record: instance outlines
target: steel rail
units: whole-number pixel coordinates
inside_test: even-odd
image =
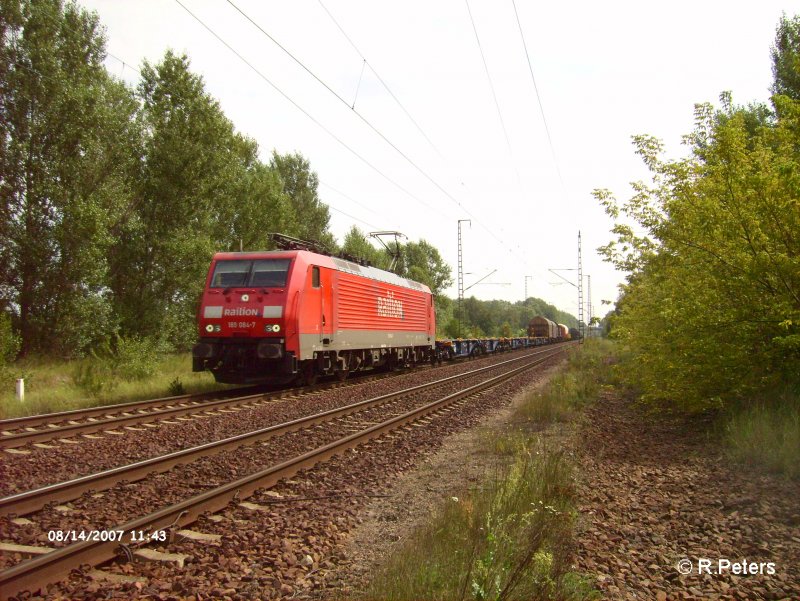
[[[124,531],[128,546],[134,543],[132,531],[168,529],[185,526],[195,521],[205,513],[220,511],[232,501],[248,498],[257,490],[273,486],[280,480],[294,475],[340,453],[441,409],[452,403],[497,385],[563,352],[566,347],[561,347],[542,358],[413,410],[323,446],[297,457],[160,510],[146,516],[132,520],[114,529]],[[4,599],[28,589],[34,592],[45,585],[60,580],[77,566],[87,564],[95,566],[115,558],[120,543],[116,541],[81,541],[20,563],[0,573],[0,587]]]
[[[261,385],[247,386],[144,400],[63,411],[0,420],[0,432],[30,428],[43,425],[50,427],[55,431],[54,425],[66,422],[127,412],[138,411],[184,403],[193,403],[200,408],[205,401],[230,400],[256,395],[275,397],[319,391],[359,382],[375,374],[368,373],[362,376],[353,375],[350,380],[344,381],[324,382],[314,386],[305,386],[286,388],[278,388]],[[3,438],[9,438],[15,434],[0,434],[0,444]]]
[[[38,510],[52,502],[65,502],[77,498],[85,492],[106,490],[122,480],[130,482],[141,480],[152,473],[161,473],[177,465],[191,462],[197,459],[292,432],[393,401],[399,398],[419,393],[448,383],[460,378],[478,374],[531,358],[555,350],[551,348],[542,350],[495,364],[383,395],[246,433],[189,448],[89,475],[0,498],[0,516],[23,516]]]
[[[19,429],[63,422],[79,419],[85,419],[99,415],[104,415],[129,411],[134,411],[148,408],[185,402],[204,401],[208,399],[216,399],[225,394],[237,395],[251,391],[257,387],[249,386],[198,393],[194,393],[160,398],[69,410],[65,411],[12,418],[0,420],[0,430],[6,430]]]
[[[45,414],[33,417],[38,419],[50,416],[60,417],[69,414],[74,414],[72,419],[89,418],[93,415],[124,413],[115,416],[75,424],[55,425],[50,422],[47,429],[33,430],[0,435],[0,449],[17,448],[28,444],[50,441],[57,438],[67,438],[121,427],[132,426],[168,418],[210,411],[226,406],[245,404],[259,398],[269,401],[278,400],[285,397],[320,392],[361,383],[367,378],[373,378],[373,373],[363,377],[341,382],[329,382],[313,386],[306,386],[274,391],[266,391],[240,396],[226,396],[218,401],[219,393],[202,393],[210,399],[196,401],[196,397],[188,399],[188,405],[182,396],[94,408],[88,410],[91,414],[74,415],[86,410],[78,410],[55,414]],[[247,391],[257,387],[230,389],[231,392]],[[11,420],[0,421],[0,430]],[[129,414],[138,409],[139,413]],[[21,421],[28,418],[15,418]],[[154,408],[144,412],[149,407]]]
[[[180,395],[84,408],[12,418],[0,419],[0,432],[34,427],[42,425],[50,425],[80,419],[86,419],[101,415],[108,415],[188,402],[202,403],[203,401],[224,398],[232,399],[240,395],[265,387],[265,385],[256,385]],[[295,394],[299,392],[322,390],[351,383],[364,377],[370,378],[373,374],[368,373],[360,377],[354,374],[353,379],[346,382],[325,382],[320,386],[308,386],[279,389],[267,389],[261,390],[261,394],[268,395],[279,394]],[[0,440],[5,436],[9,435],[0,434]]]
[[[83,434],[89,434],[121,427],[132,426],[164,419],[180,417],[188,414],[205,412],[227,406],[246,403],[268,395],[261,393],[256,394],[194,404],[172,406],[172,405],[145,412],[131,414],[127,413],[105,419],[65,425],[41,430],[27,431],[16,434],[3,436],[0,440],[0,448],[14,448],[33,443],[49,441],[55,438],[68,438]]]

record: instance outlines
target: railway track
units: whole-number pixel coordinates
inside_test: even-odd
[[[127,465],[10,496],[0,498],[0,515],[24,516],[43,507],[49,503],[70,501],[89,491],[103,491],[121,481],[133,482],[141,479],[154,472],[163,472],[177,465],[194,461],[200,458],[311,427],[391,402],[406,396],[418,394],[467,377],[480,374],[527,360],[535,353],[477,369],[467,373],[450,376],[410,388],[380,396],[257,430]],[[548,353],[540,350],[538,354]]]
[[[254,491],[272,486],[279,481],[355,446],[433,414],[449,411],[453,404],[507,380],[563,352],[565,347],[561,346],[447,378],[284,424],[154,459],[93,476],[94,481],[85,478],[0,500],[3,515],[27,513],[60,497],[46,495],[66,495],[72,499],[83,491],[112,485],[115,478],[129,481],[175,464],[268,438],[334,421],[352,420],[344,424],[344,428],[355,431],[252,474],[134,520],[128,521],[112,530],[125,531],[125,545],[132,545],[131,532],[182,527],[194,521],[203,513],[219,511],[233,499],[240,501],[252,495]],[[19,564],[0,573],[0,586],[5,596],[60,579],[78,564],[96,565],[114,558],[120,545],[119,541],[86,541],[72,544]],[[432,402],[424,402],[409,410],[400,403],[390,411],[386,407],[404,396],[420,396],[434,389],[472,378],[481,380],[465,389],[450,393]],[[487,372],[501,368],[507,368],[499,375],[484,378]]]
[[[159,421],[185,418],[190,415],[203,414],[211,415],[220,410],[254,407],[283,398],[314,394],[338,388],[356,385],[373,380],[400,375],[408,372],[402,370],[391,373],[367,373],[355,375],[345,381],[331,381],[309,386],[295,387],[269,391],[257,386],[231,388],[227,390],[183,395],[16,418],[0,420],[0,450],[20,449],[29,445],[47,447],[52,441],[73,442],[77,437],[89,436],[106,431],[118,433],[120,429],[132,429],[138,426],[147,426]],[[415,369],[420,370],[430,369],[426,365]]]
[[[251,392],[260,387],[244,387],[212,392],[178,396],[17,418],[0,420],[0,449],[18,449],[27,445],[39,445],[58,440],[63,440],[110,430],[115,432],[122,428],[127,429],[164,420],[177,419],[196,414],[213,415],[216,411],[234,408],[252,408],[278,399],[324,392],[332,389],[355,385],[377,378],[383,378],[402,373],[390,374],[367,374],[342,382],[327,382],[311,386],[296,387],[274,391]]]

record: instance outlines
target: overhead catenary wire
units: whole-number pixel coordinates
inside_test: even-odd
[[[179,0],[175,0],[187,13],[254,72],[314,123],[360,160],[410,197],[445,218],[449,217],[436,208],[422,200],[386,174],[351,147],[314,117],[293,99],[276,85],[201,19],[191,11]],[[228,0],[229,4],[279,47],[354,113],[418,170],[466,213],[476,219],[480,227],[485,230],[512,254],[517,254],[502,239],[451,195],[426,173],[361,115],[350,107],[346,100],[340,96],[283,47],[232,2]],[[521,255],[517,255],[524,265],[529,266],[526,258]]]
[[[329,189],[343,197],[349,200],[360,207],[380,217],[376,212],[357,200],[333,186],[323,181],[318,182],[323,186]],[[382,228],[369,223],[359,218],[358,220],[374,229],[378,230]]]
[[[381,229],[374,225],[358,217],[352,215],[335,207],[330,204],[326,205],[334,211],[346,216],[359,222],[373,229]]]
[[[327,128],[268,78],[201,19],[191,11],[179,0],[175,0],[177,4],[248,67],[316,125],[351,153],[377,173],[407,195],[426,207],[446,218],[450,217],[420,199],[365,158]],[[496,234],[476,218],[480,226],[484,229],[502,245],[509,249],[509,252],[513,252]],[[523,263],[527,265],[526,258],[519,256]],[[474,217],[469,210],[463,207],[464,211]],[[362,223],[366,222],[359,219]]]
[[[513,153],[510,141],[501,110],[493,82],[483,50],[477,29],[468,0],[465,0],[465,2],[482,61],[488,81],[500,123],[505,139],[507,148],[511,161],[511,165],[516,175],[518,184],[521,190],[521,177],[514,161]]]
[[[437,209],[419,198],[381,170],[350,146],[313,116],[268,78],[210,27],[189,9],[179,0],[175,0],[176,3],[238,58],[283,97],[321,129],[365,164],[411,198],[430,209],[445,217],[448,217]]]
[[[109,52],[108,51],[106,55],[116,60],[122,64],[123,68],[127,68],[135,72],[141,76],[141,72],[129,63]]]
[[[323,9],[361,59],[370,69],[390,95],[405,113],[421,134],[442,159],[446,160],[444,157],[425,132],[389,87],[372,65],[322,1],[322,0],[317,1]],[[470,211],[464,208],[465,212],[476,221],[478,225],[494,238],[502,246],[508,249],[512,254],[517,254],[499,237]],[[517,255],[523,262],[527,265],[526,259],[522,255]],[[508,143],[508,138],[506,135],[506,140]],[[517,175],[519,181],[519,172]]]
[[[357,221],[373,229],[381,229],[373,224],[340,209],[329,203],[326,205],[332,210],[349,218]],[[319,183],[325,186],[363,208],[369,210],[366,206],[352,198],[346,194],[331,186],[324,182]],[[123,66],[132,70],[141,76],[141,72],[122,59],[109,52],[108,56],[120,62]]]
[[[544,126],[550,149],[562,190],[566,197],[566,190],[559,165],[554,148],[549,128],[543,107],[538,87],[535,78],[532,63],[525,39],[519,16],[517,9],[515,0],[512,0],[513,7],[529,69],[537,100]]]
[[[423,129],[389,87],[388,85],[352,40],[327,7],[323,4],[322,0],[317,1],[348,42],[362,60],[364,65],[368,66],[370,70],[396,103],[406,115],[409,119],[435,152],[442,158],[442,154]]]
[[[398,153],[414,168],[462,210],[466,210],[458,199],[451,194],[429,174],[423,169],[381,131],[357,110],[351,106],[348,102],[287,49],[240,8],[231,0],[226,0],[231,6],[302,68],[343,104],[349,108],[358,118]]]
[[[416,163],[358,111],[300,60],[231,0],[225,0],[231,6],[266,37],[271,41],[343,104],[349,108],[364,123],[397,152],[413,167],[462,210],[477,221],[480,226],[484,229],[502,245],[508,249],[510,253],[515,253],[510,247],[470,211],[457,199]],[[369,64],[349,37],[330,15],[348,41],[356,50],[364,61]],[[518,183],[520,183],[519,173],[512,161],[512,165],[517,176]],[[511,147],[506,133],[506,140],[508,144],[509,153],[511,153]],[[519,258],[527,265],[527,262],[523,256]],[[499,106],[495,95],[495,100],[499,113]],[[503,122],[503,130],[505,133],[505,126]],[[388,86],[384,85],[388,91]]]

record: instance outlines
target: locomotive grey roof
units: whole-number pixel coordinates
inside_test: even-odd
[[[410,279],[403,278],[391,272],[385,271],[374,267],[361,265],[335,257],[331,257],[338,270],[383,282],[389,283],[397,286],[430,292],[429,288],[425,285]]]

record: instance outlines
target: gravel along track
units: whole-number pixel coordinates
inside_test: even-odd
[[[204,590],[216,596],[231,594],[230,589],[237,587],[239,598],[270,597],[297,592],[324,577],[325,565],[331,565],[342,534],[356,520],[356,511],[366,499],[362,494],[385,494],[387,479],[413,464],[414,458],[427,449],[435,447],[444,435],[472,424],[481,415],[508,400],[519,387],[536,378],[537,370],[531,370],[515,377],[502,386],[480,393],[480,402],[462,402],[441,413],[363,445],[255,496],[249,500],[257,505],[232,505],[219,517],[201,519],[194,529],[222,536],[217,540],[198,543],[178,536],[171,544],[159,550],[188,554],[183,568],[159,562],[143,564],[110,566],[110,573],[139,572],[144,580],[124,582],[120,576],[116,582],[95,580],[96,576],[77,575],[60,592],[70,598],[92,596],[94,591],[125,597],[131,595],[189,595],[194,590]],[[146,488],[156,495],[160,506],[172,501],[178,493],[173,489],[189,485],[173,471],[167,481],[152,481],[146,487],[139,483],[127,493],[137,495],[126,507],[122,495],[110,502],[111,491],[99,498],[88,497],[74,506],[68,517],[56,511],[39,512],[33,525],[19,526],[2,522],[3,538],[12,535],[17,540],[40,537],[48,528],[64,528],[66,523],[88,529],[121,524],[127,512],[145,513],[144,506],[138,507]],[[184,474],[210,485],[218,481],[229,481],[245,470],[244,463],[227,456],[227,463],[206,466],[204,471]],[[261,453],[259,467],[269,463],[264,453],[275,453],[273,446],[303,448],[310,436],[294,435],[282,445],[256,446],[236,453],[243,457],[251,450]],[[317,428],[313,442],[316,447],[339,431],[356,428],[355,423],[341,420],[335,428]],[[83,522],[83,511],[91,511],[94,500],[100,503],[106,514],[87,526]],[[359,414],[360,423],[386,419],[387,410]],[[443,396],[447,392],[439,390],[431,398]],[[544,363],[551,364],[559,359],[553,358]],[[191,470],[200,469],[193,465],[185,467]]]
[[[125,422],[125,418],[131,418],[130,423],[149,418],[158,419],[160,414],[194,408],[202,409],[205,404],[220,400],[267,393],[263,387],[250,386],[210,392],[197,393],[110,405],[104,405],[53,413],[43,414],[0,420],[0,448],[14,448],[61,437],[74,436],[80,433],[112,428],[114,424]]]
[[[0,516],[23,516],[43,508],[49,503],[61,503],[74,500],[87,492],[99,492],[110,488],[121,481],[131,482],[140,480],[153,473],[164,472],[178,465],[196,461],[200,458],[258,443],[263,443],[272,438],[312,427],[318,428],[325,422],[344,419],[364,423],[364,415],[369,423],[375,423],[368,413],[378,407],[383,409],[394,402],[401,412],[406,410],[401,398],[415,399],[447,384],[452,386],[473,378],[481,380],[480,375],[494,372],[505,373],[530,363],[531,355],[524,355],[501,363],[478,368],[466,374],[457,374],[431,382],[361,401],[280,424],[197,446],[68,481],[0,498]],[[560,350],[550,349],[533,355],[539,358]]]
[[[246,406],[254,403],[259,404],[288,396],[322,392],[334,388],[347,387],[362,381],[386,375],[361,374],[346,382],[331,380],[314,386],[275,389],[264,386],[255,386],[157,399],[4,420],[0,420],[0,448],[5,449],[12,454],[27,454],[36,449],[47,449],[53,447],[44,443],[74,442],[77,437],[103,433],[121,435],[120,428],[136,431],[136,427],[166,420],[185,420],[187,415],[209,413]]]
[[[613,391],[606,391],[589,410],[581,432],[579,496],[579,526],[576,560],[580,571],[592,576],[604,599],[642,599],[799,600],[800,592],[800,482],[766,473],[757,466],[743,466],[732,463],[721,446],[707,438],[707,425],[686,417],[652,419],[644,409]],[[699,570],[701,557],[711,562],[711,572]],[[690,570],[680,570],[683,561],[688,561]]]
[[[483,366],[505,361],[510,358],[538,352],[543,349],[518,353],[503,353],[468,362],[462,362],[433,369],[414,370],[395,377],[375,379],[345,387],[313,393],[305,393],[205,415],[201,414],[139,427],[134,430],[122,429],[113,434],[108,432],[72,440],[72,444],[63,441],[57,445],[48,443],[47,448],[36,448],[29,454],[0,452],[0,495],[5,496],[120,466],[289,421],[294,419],[414,385],[428,382]]]
[[[176,503],[199,494],[205,488],[226,484],[242,476],[282,462],[350,435],[414,408],[428,404],[432,398],[441,398],[453,392],[487,380],[490,374],[515,372],[518,362],[511,365],[492,367],[483,374],[466,374],[462,377],[438,385],[435,393],[426,392],[388,402],[377,408],[370,408],[311,429],[273,439],[266,445],[254,445],[240,449],[234,453],[228,452],[175,468],[167,474],[159,474],[134,484],[124,485],[97,495],[85,496],[69,507],[47,508],[30,516],[33,521],[23,526],[12,523],[5,517],[0,524],[3,537],[19,544],[35,544],[47,539],[47,530],[95,530],[112,529],[133,517],[149,514],[153,509]],[[3,557],[4,568],[18,559],[6,553]],[[412,425],[419,427],[430,422],[433,417],[428,417]],[[466,401],[458,401],[456,405],[440,411],[448,412]],[[51,542],[51,546],[56,547],[63,543]]]

